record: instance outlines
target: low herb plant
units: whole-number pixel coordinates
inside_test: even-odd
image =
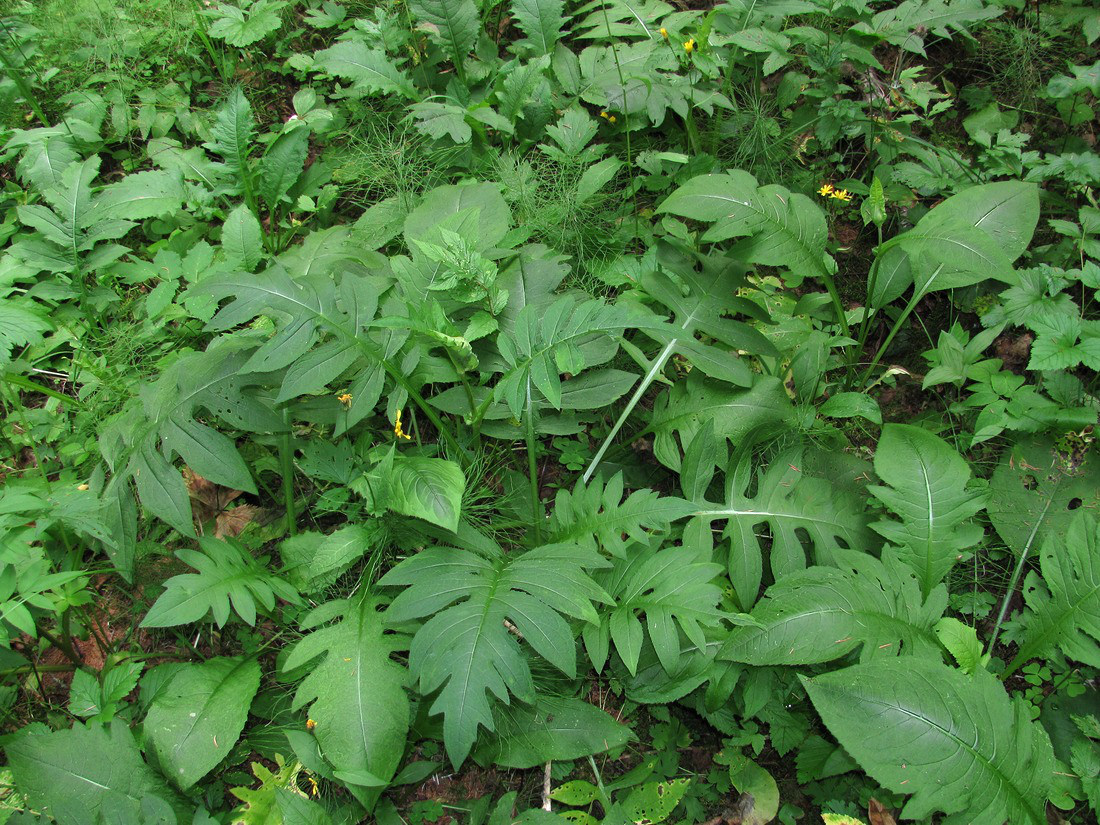
[[[0,709],[4,710],[1,822],[128,825],[408,823],[1001,823],[1093,822],[1100,807],[1100,462],[1093,442],[1099,407],[1100,163],[1095,153],[1100,14],[1072,0],[1033,7],[996,0],[721,2],[688,9],[662,2],[229,0],[214,2],[99,0],[62,25],[58,3],[0,5],[0,405]],[[989,79],[1010,64],[1027,88]]]

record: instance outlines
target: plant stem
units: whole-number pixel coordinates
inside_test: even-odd
[[[1018,560],[1008,587],[1002,600],[993,632],[986,650],[987,655],[992,655],[997,640],[1008,611],[1010,601],[1016,590],[1032,545],[1036,538],[1040,526],[1043,522],[1054,498],[1054,492],[1052,491],[1034,524]],[[1001,676],[1002,681],[1012,675],[1022,662],[1018,661],[1018,655],[1017,659],[1012,661]]]
[[[582,481],[587,484],[614,439],[645,392],[652,383],[655,377],[663,368],[675,349],[678,339],[672,339],[659,354],[635,390],[622,413],[618,417],[611,430],[604,440],[582,477]]]
[[[84,664],[82,658],[71,644],[71,640],[66,640],[60,639],[48,631],[43,628],[39,627],[37,632],[58,649],[79,668]]]
[[[864,387],[871,373],[879,363],[882,357],[888,350],[891,343],[919,301],[926,295],[924,289],[915,291],[913,296],[907,304],[885,340],[876,353],[874,358],[861,377],[858,386]]]
[[[533,528],[536,545],[541,544],[542,524],[542,507],[539,492],[539,481],[538,477],[535,432],[535,411],[533,406],[531,390],[531,381],[528,376],[526,387],[526,446],[530,484],[530,492],[533,511]]]
[[[293,537],[297,532],[294,493],[294,480],[291,421],[288,407],[283,407],[283,419],[285,430],[280,437],[279,450],[282,478],[282,488],[288,531]]]

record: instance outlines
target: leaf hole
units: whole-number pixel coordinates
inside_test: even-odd
[[[1075,497],[1068,502],[1067,508],[1072,511],[1077,509],[1082,506],[1083,501],[1080,497]]]

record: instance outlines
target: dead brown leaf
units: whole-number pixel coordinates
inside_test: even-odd
[[[868,813],[870,825],[896,825],[896,820],[886,807],[876,799],[872,797],[869,802],[868,807]]]
[[[215,526],[215,538],[222,538],[229,536],[238,536],[248,524],[258,520],[263,513],[262,509],[254,505],[242,504],[230,510],[226,510],[217,516]]]
[[[189,468],[184,467],[183,474],[189,497],[191,499],[194,519],[199,536],[203,534],[203,525],[212,520],[215,522],[215,537],[220,538],[239,535],[249,523],[259,519],[263,512],[261,508],[243,503],[232,509],[227,509],[228,505],[242,495],[243,491],[221,486],[209,481]]]

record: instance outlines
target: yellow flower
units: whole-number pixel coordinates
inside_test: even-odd
[[[307,731],[311,732],[315,729],[316,725],[315,720],[311,719],[307,719],[306,726]]]
[[[837,190],[831,193],[831,197],[845,202],[850,202],[852,198],[851,194],[845,189]]]
[[[398,410],[396,414],[394,432],[395,436],[399,438],[403,438],[407,440],[411,440],[411,436],[403,431],[401,419],[402,417],[401,410]]]
[[[608,118],[609,123],[613,124],[617,122],[617,120],[616,116],[612,115]]]
[[[818,190],[818,194],[822,196],[827,196],[831,195],[834,191],[834,185],[826,183]]]
[[[337,396],[337,400],[346,407],[350,407],[351,402],[353,397],[349,392],[345,392]]]
[[[662,27],[659,31],[663,38],[667,40],[669,38],[669,34],[666,28]]]
[[[319,792],[319,788],[316,779],[312,776],[308,776],[308,781],[310,785],[310,794],[314,797],[318,796]]]
[[[683,43],[683,47],[686,53],[690,54],[694,51],[696,43],[695,39],[690,39]]]
[[[599,114],[600,117],[605,119],[609,119],[609,114],[605,111],[601,111]]]

